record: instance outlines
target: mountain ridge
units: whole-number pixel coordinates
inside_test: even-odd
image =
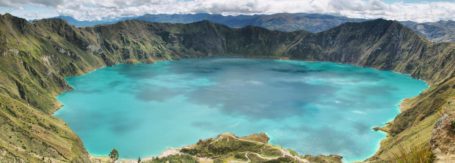
[[[99,21],[80,21],[68,16],[59,16],[59,18],[66,20],[73,25],[81,27],[92,26],[104,24],[112,24],[119,21],[130,20],[142,20],[148,22],[173,23],[189,23],[198,21],[207,20],[217,23],[226,25],[233,28],[240,28],[249,25],[257,26],[266,28],[270,30],[276,30],[289,32],[293,31],[304,30],[314,33],[322,32],[348,22],[361,22],[371,20],[371,19],[350,18],[342,16],[323,14],[299,13],[280,13],[267,15],[267,14],[248,15],[226,16],[217,14],[197,13],[195,14],[147,14],[140,16],[125,17]],[[428,22],[419,23],[410,21],[401,21],[402,24],[434,42],[455,42],[455,21],[449,20],[448,21]]]
[[[251,57],[285,58],[315,61],[327,61],[352,64],[405,73],[424,80],[430,84],[430,88],[418,96],[410,100],[409,105],[399,116],[384,129],[390,136],[382,143],[381,148],[371,160],[390,160],[391,151],[404,144],[415,141],[428,147],[429,135],[417,140],[400,138],[426,121],[436,121],[438,117],[436,113],[444,105],[448,98],[454,96],[455,45],[448,43],[432,43],[398,22],[379,19],[371,21],[345,24],[327,31],[316,33],[310,33],[302,31],[292,32],[273,31],[253,26],[235,29],[206,21],[189,24],[151,23],[140,21],[125,21],[110,25],[79,28],[69,25],[64,21],[56,19],[49,19],[30,22],[8,15],[1,15],[0,20],[0,53],[2,57],[0,61],[0,91],[3,101],[9,101],[7,105],[1,105],[0,118],[8,128],[3,127],[0,136],[0,150],[8,155],[0,157],[26,161],[41,160],[80,161],[85,162],[89,158],[79,138],[63,123],[50,115],[60,106],[54,96],[70,89],[63,77],[82,74],[96,68],[122,63],[151,62],[155,60],[166,60],[223,55]],[[26,111],[36,113],[35,119],[28,118],[18,110],[6,108],[21,108]],[[27,125],[17,125],[18,121]],[[35,132],[43,134],[37,137]],[[17,139],[9,138],[13,134]],[[422,134],[418,132],[410,136]],[[428,124],[425,129],[430,128]]]

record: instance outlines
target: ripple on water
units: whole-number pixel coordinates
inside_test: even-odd
[[[248,59],[219,59],[196,59],[160,62],[153,64],[121,65],[104,68],[82,76],[68,78],[67,81],[74,87],[73,91],[62,94],[57,98],[65,105],[55,114],[67,122],[72,129],[80,136],[89,152],[94,155],[107,155],[112,148],[117,148],[125,159],[156,155],[171,147],[178,147],[195,143],[198,139],[211,137],[224,132],[232,132],[239,135],[246,135],[259,132],[265,132],[273,138],[271,142],[307,154],[342,154],[347,161],[364,159],[373,154],[384,134],[372,131],[372,127],[383,125],[398,113],[398,103],[404,98],[414,96],[427,87],[424,82],[396,73],[333,63]]]

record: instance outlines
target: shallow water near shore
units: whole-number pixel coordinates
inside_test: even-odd
[[[65,106],[54,114],[65,121],[81,138],[89,154],[101,156],[108,154],[112,148],[118,149],[122,158],[137,158],[157,155],[169,148],[194,144],[200,139],[210,138],[224,132],[231,132],[240,136],[254,133],[265,132],[271,137],[271,143],[295,150],[302,154],[338,154],[343,156],[345,161],[363,160],[372,155],[378,147],[379,141],[385,137],[383,133],[372,131],[373,127],[381,126],[395,117],[399,112],[398,106],[402,99],[415,96],[428,86],[423,81],[414,79],[409,76],[391,72],[334,63],[232,58],[214,58],[210,59],[191,59],[175,61],[164,61],[151,64],[120,65],[103,68],[81,76],[66,78],[74,90],[62,94],[57,98]]]

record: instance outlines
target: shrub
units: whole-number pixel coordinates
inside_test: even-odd
[[[408,149],[401,147],[400,148],[398,152],[393,154],[393,158],[390,160],[394,163],[432,163],[434,159],[434,156],[429,146],[415,146]]]
[[[109,155],[109,156],[111,159],[112,160],[115,162],[117,160],[118,160],[119,157],[119,153],[115,148],[113,149],[112,150]]]
[[[455,133],[455,120],[453,121],[452,121],[450,125],[450,129],[452,133]]]
[[[198,161],[194,158],[191,156],[184,154],[180,155],[172,155],[161,158],[155,158],[147,162],[154,163],[162,163],[166,162],[173,163],[197,163]]]

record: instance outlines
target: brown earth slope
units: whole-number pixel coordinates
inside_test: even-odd
[[[408,101],[404,110],[394,121],[384,128],[389,134],[388,138],[383,142],[381,148],[371,160],[389,160],[394,158],[392,152],[400,147],[418,143],[428,147],[432,126],[440,116],[440,110],[450,97],[455,96],[455,45],[447,43],[435,44],[428,41],[396,22],[381,19],[359,23],[348,23],[324,32],[314,34],[302,31],[288,33],[268,30],[256,27],[247,27],[239,29],[233,29],[206,21],[189,24],[170,24],[148,23],[137,21],[126,21],[111,25],[83,28],[76,28],[59,19],[49,19],[30,22],[7,14],[0,17],[0,159],[8,161],[37,162],[50,159],[56,162],[84,162],[88,160],[88,155],[78,137],[61,121],[51,116],[54,111],[58,109],[59,105],[55,98],[57,94],[70,89],[63,77],[81,74],[99,67],[122,63],[151,62],[157,59],[174,59],[196,57],[217,56],[268,57],[272,58],[285,57],[293,59],[340,62],[405,73],[427,81],[431,87],[420,95]]]

